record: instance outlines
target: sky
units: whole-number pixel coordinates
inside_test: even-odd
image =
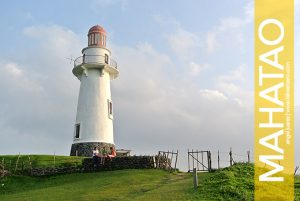
[[[111,82],[112,94],[114,105],[114,135],[116,148],[131,149],[133,155],[152,155],[161,150],[178,150],[182,167],[187,166],[186,161],[187,149],[211,150],[214,158],[218,150],[222,151],[221,160],[228,161],[228,151],[232,146],[235,160],[246,160],[246,154],[249,149],[253,156],[254,123],[253,118],[254,48],[253,0],[226,0],[222,1],[200,0],[173,1],[103,0],[77,1],[78,0],[52,1],[22,1],[12,0],[1,3],[0,34],[0,92],[0,154],[51,154],[68,155],[73,141],[73,133],[80,82],[72,73],[73,63],[67,58],[75,58],[81,56],[81,50],[87,46],[87,33],[89,28],[97,24],[103,26],[108,33],[108,47],[112,52],[112,57],[117,61],[120,74],[119,78]],[[299,86],[299,58],[295,57],[296,123],[299,115],[299,102],[297,86]],[[295,25],[295,55],[299,54],[300,42],[297,36],[300,27]],[[299,1],[296,1],[295,24],[299,24]],[[299,136],[296,136],[296,158],[299,158]],[[295,134],[299,132],[299,125],[295,124]]]

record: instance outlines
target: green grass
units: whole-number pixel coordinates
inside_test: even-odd
[[[253,200],[254,186],[254,166],[252,165],[240,163],[217,171],[213,173],[203,173],[200,177],[199,196],[199,200],[218,200],[222,201],[222,200],[226,201],[237,200]]]
[[[52,167],[54,166],[59,167],[70,166],[81,165],[84,158],[85,157],[67,156],[62,156],[46,155],[20,155],[20,158],[18,155],[0,155],[0,163],[4,162],[5,166],[6,169],[13,170],[15,169],[18,158],[19,157],[18,165],[18,169],[20,169],[23,164],[24,168],[28,168],[30,165],[30,161],[33,168],[46,167]]]
[[[91,201],[95,200],[104,201],[191,201],[232,201],[253,200],[253,178],[254,170],[253,165],[243,164],[238,164],[212,173],[198,173],[199,183],[200,184],[197,190],[193,190],[193,184],[192,175],[188,173],[170,173],[166,171],[150,169],[146,170],[127,170],[111,171],[92,173],[79,173],[37,178],[22,176],[15,176],[7,177],[0,182],[4,184],[3,188],[0,185],[0,201],[22,201],[26,200],[35,201],[45,200],[56,201]],[[296,177],[295,182],[297,198],[294,200],[300,200],[300,178]]]
[[[70,200],[74,201],[79,200],[101,200],[110,201],[153,200],[184,200],[187,196],[188,198],[191,185],[191,176],[187,174],[173,174],[160,170],[123,170],[119,171],[104,172],[92,173],[62,175],[53,177],[41,178],[34,178],[17,176],[10,177],[4,182],[5,186],[2,190],[2,195],[0,195],[0,200],[33,200],[31,201],[50,200],[56,201],[63,200],[65,201]]]
[[[295,195],[296,198],[297,199],[294,199],[299,201],[300,199],[300,176],[299,175],[295,177],[295,193],[296,197]]]

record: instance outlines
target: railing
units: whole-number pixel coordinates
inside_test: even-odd
[[[74,67],[75,67],[82,64],[107,64],[117,69],[117,62],[114,60],[106,56],[100,55],[84,55],[79,57],[74,60]]]

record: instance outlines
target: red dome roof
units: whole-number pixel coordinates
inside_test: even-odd
[[[89,29],[88,35],[92,33],[102,33],[106,34],[106,32],[103,27],[99,26],[100,25],[96,25],[92,27]]]

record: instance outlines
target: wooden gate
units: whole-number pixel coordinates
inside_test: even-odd
[[[197,151],[199,150],[193,151],[195,150],[189,151],[188,149],[188,172],[193,172],[193,170],[195,167],[197,171],[210,172],[212,171],[211,160],[211,152],[209,151]]]
[[[178,149],[177,152],[169,151],[159,151],[157,157],[155,157],[156,159],[156,168],[169,170],[172,171],[176,171],[177,162],[178,154]]]

